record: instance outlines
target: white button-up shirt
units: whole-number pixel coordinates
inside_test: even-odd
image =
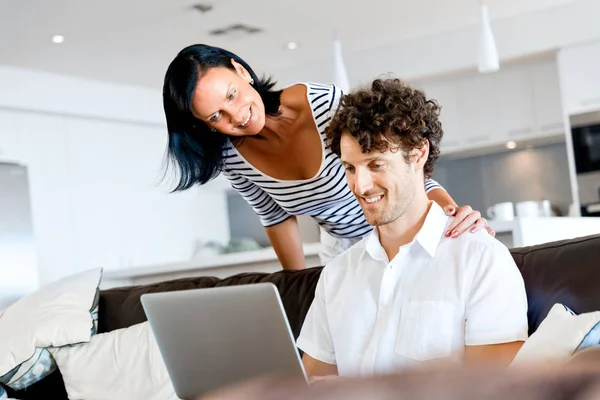
[[[341,376],[367,375],[387,372],[423,361],[443,357],[463,358],[465,345],[473,346],[504,343],[526,339],[528,329],[526,293],[522,277],[507,248],[483,230],[476,233],[467,232],[455,239],[443,237],[450,219],[436,203],[432,202],[424,224],[412,242],[400,248],[399,253],[390,262],[379,241],[377,230],[337,257],[323,269],[315,293],[315,297],[306,317],[297,345],[302,350],[315,359],[336,365]]]

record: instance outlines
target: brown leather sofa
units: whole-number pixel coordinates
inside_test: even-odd
[[[511,253],[523,276],[526,287],[529,305],[528,314],[530,333],[534,332],[555,303],[565,304],[577,313],[600,310],[600,234],[576,239],[549,243],[530,247],[511,249]],[[140,296],[145,293],[192,289],[263,282],[272,282],[278,287],[294,336],[298,336],[304,319],[312,300],[321,269],[317,267],[301,271],[281,271],[273,274],[255,273],[242,274],[223,279],[208,277],[188,278],[148,285],[110,289],[101,292],[99,316],[99,332],[103,333],[137,324],[146,320],[140,301]],[[60,371],[56,371],[52,375],[23,391],[16,392],[6,389],[10,397],[21,399],[67,399]]]

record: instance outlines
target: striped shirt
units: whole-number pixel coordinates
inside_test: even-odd
[[[306,83],[307,95],[315,122],[322,140],[322,162],[319,171],[313,178],[305,180],[279,180],[268,176],[252,166],[229,141],[224,150],[224,158],[223,173],[229,180],[233,188],[238,191],[253,208],[265,227],[273,226],[282,222],[293,215],[308,215],[314,218],[320,226],[332,236],[338,238],[360,238],[366,236],[373,228],[365,220],[361,207],[348,186],[345,177],[345,170],[336,154],[327,149],[325,130],[337,109],[342,93],[337,86],[311,83]],[[427,178],[425,185],[427,191],[442,187],[436,182]]]

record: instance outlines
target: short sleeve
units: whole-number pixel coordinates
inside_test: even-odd
[[[499,242],[494,240],[485,246],[478,258],[474,253],[472,276],[469,294],[466,303],[465,345],[472,346],[498,344],[526,340],[528,336],[527,301],[523,278],[508,249]]]
[[[337,86],[336,85],[332,85],[331,94],[331,103],[329,107],[330,115],[331,119],[333,117],[337,111],[340,104],[341,99],[344,94],[343,90]]]
[[[247,178],[228,169],[224,169],[222,172],[230,182],[231,186],[251,205],[264,227],[274,226],[288,219],[290,216],[272,197],[256,184]]]
[[[325,286],[326,266],[322,272],[315,291],[315,296],[304,321],[300,335],[297,340],[297,346],[305,353],[317,360],[330,364],[336,365],[336,359],[327,316],[325,292]]]
[[[445,190],[438,182],[430,178],[429,178],[425,180],[425,188],[427,193],[434,189],[443,189]]]

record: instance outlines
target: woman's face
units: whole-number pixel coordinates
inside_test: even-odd
[[[251,78],[247,71],[238,63],[232,61],[236,69],[232,70],[224,67],[211,68],[203,74],[196,87],[192,102],[194,116],[203,121],[210,127],[222,133],[233,136],[257,135],[263,128],[265,123],[265,115],[264,104],[259,94],[249,83]]]

